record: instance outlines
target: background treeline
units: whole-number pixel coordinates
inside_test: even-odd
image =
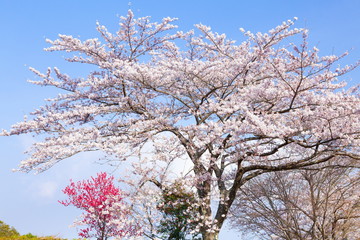
[[[34,235],[30,233],[24,235],[20,235],[20,234],[15,228],[8,225],[2,221],[0,219],[0,240],[45,240],[65,240],[67,239],[60,238],[53,236],[45,236],[41,237]]]

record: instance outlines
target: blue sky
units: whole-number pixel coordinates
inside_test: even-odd
[[[112,29],[117,29],[118,16],[127,14],[129,0],[104,0],[100,1],[70,0],[55,1],[35,0],[31,1],[21,0],[0,0],[0,129],[8,129],[14,123],[21,121],[23,116],[44,103],[43,99],[57,95],[56,89],[46,88],[31,85],[25,80],[34,79],[34,75],[28,70],[29,65],[43,71],[48,67],[57,66],[65,72],[80,76],[85,72],[64,62],[62,53],[46,53],[42,49],[48,46],[45,42],[46,38],[55,39],[59,33],[78,36],[82,39],[98,37],[95,27],[96,20]],[[152,16],[155,21],[167,16],[179,18],[178,24],[180,30],[190,30],[196,22],[211,26],[214,31],[226,33],[228,37],[241,41],[240,27],[255,32],[268,30],[288,19],[299,17],[295,27],[307,27],[310,31],[310,42],[319,48],[321,54],[338,54],[351,49],[351,55],[344,60],[343,64],[351,64],[360,58],[360,20],[359,15],[360,1],[356,0],[248,0],[227,0],[217,1],[205,0],[159,1],[132,0],[131,7],[136,16]],[[0,137],[1,162],[0,175],[0,219],[15,227],[23,234],[30,232],[40,235],[56,235],[69,238],[76,237],[76,231],[68,227],[79,213],[75,208],[61,206],[56,200],[65,198],[61,192],[71,178],[75,180],[86,178],[100,171],[109,169],[107,166],[96,164],[97,155],[84,154],[62,162],[45,172],[38,175],[11,172],[27,156],[23,153],[34,140],[29,136]],[[350,86],[360,82],[360,70],[358,69],[346,76]],[[227,233],[222,235],[221,239],[239,239],[235,233]]]

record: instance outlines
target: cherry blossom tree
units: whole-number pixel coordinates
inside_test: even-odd
[[[360,178],[358,169],[344,168],[326,168],[321,170],[301,170],[289,172],[282,172],[272,173],[249,182],[242,188],[238,198],[234,204],[232,220],[231,222],[233,226],[241,231],[256,234],[262,239],[306,240],[319,239],[344,240],[342,239],[357,240],[360,233],[360,195],[359,186]]]
[[[76,183],[72,182],[63,191],[70,199],[63,201],[58,201],[62,204],[66,206],[72,205],[80,209],[85,211],[85,213],[80,220],[76,222],[76,225],[86,225],[89,227],[82,229],[80,229],[79,236],[85,238],[95,237],[99,240],[105,240],[111,237],[121,237],[136,236],[140,234],[139,228],[128,222],[130,214],[130,212],[127,205],[123,199],[124,195],[119,188],[114,185],[113,182],[114,177],[109,176],[105,172],[97,174],[97,177],[93,177],[89,180],[80,181]]]
[[[174,18],[165,18],[159,23],[152,23],[149,17],[135,18],[130,10],[127,16],[121,18],[119,30],[111,34],[105,26],[98,24],[97,29],[103,41],[96,38],[82,41],[72,36],[62,35],[56,40],[47,40],[51,46],[46,51],[63,51],[71,54],[67,61],[92,66],[93,70],[84,78],[71,77],[61,72],[58,68],[48,69],[46,73],[31,69],[41,79],[31,82],[38,85],[59,88],[60,94],[32,113],[29,118],[12,126],[11,131],[3,131],[2,135],[12,135],[32,133],[46,138],[33,145],[28,159],[21,162],[20,170],[27,172],[32,170],[43,171],[60,161],[81,152],[100,150],[108,154],[108,161],[128,162],[132,172],[129,178],[139,197],[141,192],[147,205],[162,192],[151,185],[155,180],[169,186],[176,181],[185,180],[189,189],[194,189],[199,207],[198,230],[204,239],[217,239],[238,192],[246,182],[268,172],[296,169],[342,158],[341,164],[346,165],[349,160],[359,159],[360,133],[360,102],[358,89],[349,87],[340,78],[359,64],[339,68],[337,62],[345,56],[319,56],[319,49],[307,46],[307,30],[293,28],[293,21],[287,21],[266,33],[252,33],[241,29],[246,39],[239,43],[227,39],[225,35],[212,32],[210,27],[200,24],[196,25],[197,30],[185,32],[175,31]],[[187,172],[178,172],[185,164]]]

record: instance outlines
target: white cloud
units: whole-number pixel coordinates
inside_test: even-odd
[[[53,199],[58,192],[58,185],[56,182],[50,181],[46,181],[48,182],[45,182],[38,184],[36,194],[37,195],[40,197],[44,198]]]
[[[18,138],[19,143],[20,141],[20,146],[22,147],[23,151],[29,150],[32,145],[36,142],[35,139],[35,138],[28,134],[24,135],[20,135]]]

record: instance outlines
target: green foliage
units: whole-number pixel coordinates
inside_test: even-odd
[[[157,208],[163,213],[163,218],[160,222],[160,227],[159,225],[158,232],[162,235],[162,239],[171,240],[176,240],[195,239],[196,233],[195,235],[189,234],[196,227],[197,223],[192,220],[195,219],[196,212],[196,200],[193,192],[187,191],[180,183],[175,183],[169,188],[163,189],[162,198]]]
[[[3,222],[4,221],[0,221],[0,240],[65,240],[67,239],[57,238],[59,237],[49,236],[39,237],[30,233],[24,235],[20,235],[18,231],[13,227],[11,227]]]
[[[16,229],[12,227],[11,227],[3,222],[4,221],[0,221],[0,238],[8,238],[14,236],[18,236],[20,235]]]
[[[15,235],[7,237],[0,237],[0,240],[67,240],[65,239],[59,238],[51,236],[49,236],[39,237],[30,233],[29,233],[25,235]]]

